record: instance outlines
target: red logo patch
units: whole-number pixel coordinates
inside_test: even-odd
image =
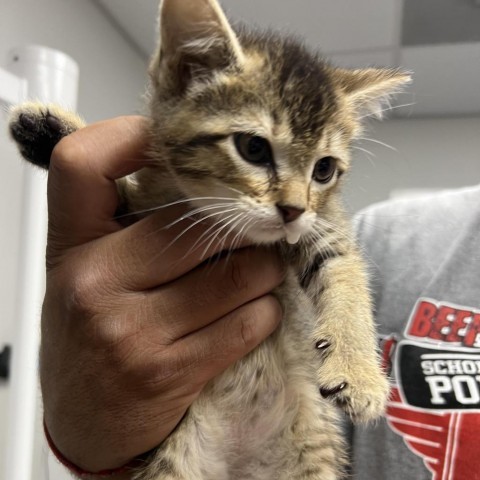
[[[475,348],[480,348],[480,311],[438,302],[428,299],[420,299],[417,304],[406,328],[406,336],[429,341],[440,341],[455,345]]]
[[[404,441],[411,451],[422,458],[427,468],[432,474],[432,480],[480,480],[480,455],[478,451],[478,437],[480,430],[480,415],[473,413],[464,413],[430,412],[415,410],[401,400],[398,388],[393,388],[391,400],[387,409],[387,421],[392,430],[403,437]]]
[[[392,335],[382,340],[382,359],[385,370],[390,373],[395,366],[395,379],[398,385],[393,388],[386,415],[388,424],[393,431],[402,437],[409,450],[423,459],[425,466],[432,474],[432,480],[480,480],[480,454],[478,448],[478,440],[480,433],[480,311],[470,308],[424,298],[417,301],[404,333],[411,340],[400,340]]]

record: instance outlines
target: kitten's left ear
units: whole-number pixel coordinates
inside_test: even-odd
[[[405,86],[411,82],[411,75],[404,71],[393,69],[382,69],[372,68],[353,70],[334,68],[334,77],[341,92],[357,114],[382,118],[383,106],[388,103],[391,97],[403,90]]]
[[[160,6],[160,44],[151,64],[150,73],[153,81],[163,87],[167,87],[171,93],[182,93],[191,82],[209,76],[214,72],[234,65],[241,66],[244,57],[240,44],[217,0],[162,0]]]

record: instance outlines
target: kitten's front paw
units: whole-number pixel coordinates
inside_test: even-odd
[[[354,422],[367,422],[379,417],[384,413],[389,393],[389,383],[380,366],[371,358],[369,362],[359,361],[353,365],[346,365],[342,355],[334,351],[330,351],[323,360],[318,372],[319,390],[322,397],[333,401],[347,413]]]
[[[65,111],[58,107],[50,105],[45,105],[35,102],[28,102],[13,108],[10,113],[9,126],[10,134],[17,144],[21,154],[25,159],[34,164],[43,168],[48,168],[51,154],[56,144],[65,136],[80,128],[82,128],[84,124],[82,120],[74,114]]]

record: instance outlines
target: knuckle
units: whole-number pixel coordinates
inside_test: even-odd
[[[66,288],[66,293],[65,298],[67,305],[67,311],[74,315],[74,317],[89,317],[97,313],[96,305],[97,297],[95,290],[90,283],[81,277],[76,277],[70,281]]]
[[[252,348],[258,344],[264,337],[264,330],[258,326],[268,324],[273,325],[279,323],[283,315],[282,309],[279,303],[275,297],[271,295],[267,295],[251,303],[242,313],[240,320],[240,336],[242,344],[247,348]]]
[[[244,261],[243,263],[239,257],[233,257],[229,263],[228,277],[233,287],[238,290],[243,290],[247,289],[249,284],[248,279],[249,278],[246,271]]]
[[[276,255],[268,252],[260,251],[243,251],[236,255],[232,256],[228,269],[228,286],[239,291],[244,291],[248,290],[257,292],[257,295],[265,294],[280,284],[285,278],[285,274],[284,270],[278,261],[276,261]]]
[[[263,315],[262,308],[255,304],[259,302],[255,302],[247,308],[243,310],[239,320],[239,339],[241,342],[242,346],[251,347],[255,345],[258,341],[258,332],[257,328],[255,328],[258,322]]]
[[[131,357],[134,352],[135,344],[135,333],[129,324],[129,317],[117,315],[100,316],[96,315],[91,320],[91,324],[90,335],[93,339],[94,343],[109,352],[118,363]]]
[[[97,300],[95,291],[88,283],[81,279],[76,278],[69,282],[65,294],[66,310],[75,318],[81,318],[79,319],[88,318],[96,314],[97,312],[96,304]]]
[[[122,316],[113,315],[109,317],[94,318],[88,328],[87,341],[93,344],[94,349],[98,352],[108,371],[114,372],[125,390],[134,389],[147,393],[157,391],[160,384],[168,378],[175,375],[177,371],[174,367],[168,368],[168,360],[163,360],[162,352],[155,351],[148,343],[143,332],[135,324],[136,314]]]
[[[155,351],[153,355],[147,351],[141,353],[135,348],[134,353],[126,360],[122,356],[121,363],[121,370],[128,384],[133,385],[147,395],[157,395],[161,391],[172,388],[176,384],[181,383],[187,369],[182,360],[173,355],[169,354],[168,351]]]
[[[244,316],[241,320],[240,327],[240,337],[243,347],[250,348],[257,344],[257,333],[254,327],[255,315],[253,315],[248,317]]]
[[[74,318],[87,319],[97,315],[103,311],[106,313],[112,312],[108,304],[111,296],[104,278],[100,269],[100,265],[93,265],[88,262],[79,265],[72,262],[62,288],[62,294],[66,304],[66,311],[70,313]]]
[[[119,373],[125,383],[147,394],[156,394],[163,389],[175,384],[184,374],[191,356],[191,352],[180,352],[177,346],[166,341],[162,331],[155,325],[146,325],[143,316],[136,311],[118,318],[111,318],[105,327],[105,321],[102,321],[102,330],[98,333],[104,349],[113,369]]]
[[[223,288],[227,294],[231,294],[232,290],[238,292],[247,291],[251,285],[248,269],[248,265],[243,256],[234,256],[228,261],[226,274],[224,279]]]
[[[212,279],[203,283],[202,293],[198,296],[204,304],[209,304],[227,299],[236,293],[248,290],[249,286],[249,281],[246,269],[244,263],[240,259],[231,257],[226,264],[218,265],[219,271]]]

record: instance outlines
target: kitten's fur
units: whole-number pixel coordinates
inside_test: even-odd
[[[343,477],[344,453],[334,402],[344,408],[354,420],[368,421],[382,414],[388,391],[388,383],[379,366],[370,301],[363,264],[338,198],[342,175],[349,167],[351,141],[361,133],[360,118],[381,112],[381,102],[410,80],[408,75],[397,71],[372,69],[349,71],[330,67],[295,40],[275,35],[233,30],[215,0],[163,0],[160,11],[161,43],[151,63],[151,165],[123,181],[121,190],[128,211],[135,212],[183,198],[204,197],[229,197],[235,210],[218,208],[204,211],[215,222],[223,218],[224,232],[231,230],[260,244],[273,244],[290,264],[286,281],[276,292],[286,312],[281,326],[263,344],[208,385],[171,436],[156,450],[147,466],[135,477],[144,480],[266,480],[331,480]],[[61,137],[83,126],[81,119],[55,108],[30,103],[13,110],[10,129],[24,157],[38,165],[48,166],[51,149]],[[234,135],[244,132],[268,139],[274,161],[255,165],[243,159],[235,145]],[[336,159],[336,171],[326,182],[312,179],[316,163],[327,156]],[[192,208],[224,202],[224,200],[192,200]]]

